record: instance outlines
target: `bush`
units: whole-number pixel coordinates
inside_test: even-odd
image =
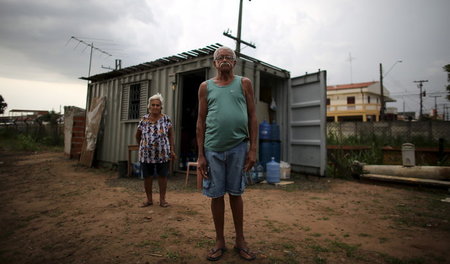
[[[31,151],[35,151],[39,150],[39,145],[36,141],[36,140],[31,137],[32,136],[20,134],[17,138],[17,142],[18,150]]]

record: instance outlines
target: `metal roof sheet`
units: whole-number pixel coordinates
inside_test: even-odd
[[[113,78],[132,73],[148,70],[181,62],[191,59],[200,57],[209,56],[213,54],[217,48],[224,46],[219,43],[215,43],[202,48],[184,52],[174,55],[168,57],[164,57],[150,62],[146,62],[141,64],[128,67],[122,69],[114,70],[108,72],[95,75],[88,77],[80,77],[80,79],[87,80],[92,82],[96,82],[105,80]],[[241,58],[254,62],[281,72],[288,73],[288,71],[261,61],[246,55],[240,53],[236,54]]]

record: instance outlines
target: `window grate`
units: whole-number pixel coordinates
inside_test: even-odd
[[[130,96],[128,114],[128,119],[139,119],[140,111],[140,98],[141,88],[141,84],[132,84],[134,85],[130,85],[130,89],[129,96]]]

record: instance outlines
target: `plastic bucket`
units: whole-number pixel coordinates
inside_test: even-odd
[[[276,183],[280,182],[280,163],[276,162],[274,159],[274,157],[272,157],[272,161],[268,162],[266,165],[267,169],[266,174],[266,179],[268,183]]]

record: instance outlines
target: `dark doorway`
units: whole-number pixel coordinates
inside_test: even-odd
[[[200,85],[205,79],[206,74],[205,70],[197,71],[180,74],[180,79],[182,91],[182,95],[180,108],[181,117],[179,138],[180,136],[180,153],[178,153],[179,158],[178,169],[181,170],[186,170],[186,166],[187,162],[198,160],[197,159],[196,125],[198,110],[198,90]]]

